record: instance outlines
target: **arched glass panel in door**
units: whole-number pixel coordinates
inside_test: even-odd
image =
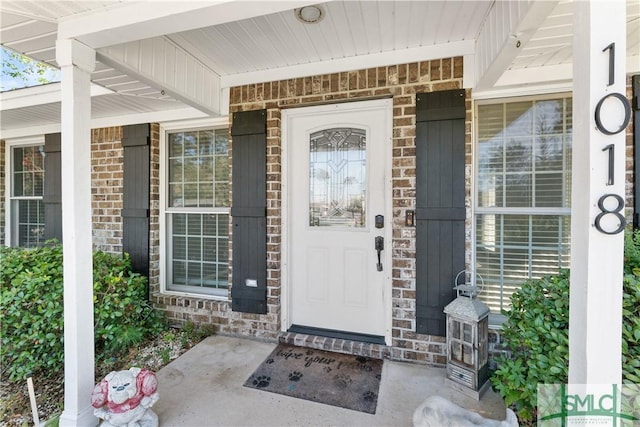
[[[350,227],[361,228],[366,226],[366,132],[362,129],[341,127],[327,129],[315,132],[310,135],[309,182],[309,216],[309,225],[315,227]]]

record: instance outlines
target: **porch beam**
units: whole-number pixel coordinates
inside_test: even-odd
[[[92,426],[97,424],[91,404],[91,393],[94,386],[94,334],[93,311],[92,242],[91,193],[91,166],[90,115],[91,109],[90,76],[95,66],[95,50],[74,40],[58,40],[56,44],[56,59],[61,69],[61,153],[63,166],[61,179],[62,189],[63,265],[64,299],[64,409],[59,422],[60,426]]]
[[[563,83],[571,84],[573,67],[571,63],[554,65],[506,70],[495,83],[494,87],[517,86],[545,83]]]
[[[184,120],[189,120],[208,117],[208,115],[190,107],[184,107],[175,109],[128,114],[112,116],[96,117],[91,120],[91,129],[129,125],[142,123],[165,122]],[[0,139],[8,139],[62,132],[60,123],[55,124],[5,129],[0,129]]]
[[[76,39],[95,49],[164,35],[231,22],[284,11],[318,3],[318,1],[302,0],[280,1],[247,1],[220,0],[216,1],[185,1],[141,2],[115,7],[107,11],[80,16],[59,22],[58,37],[65,39]]]
[[[221,86],[225,88],[257,83],[282,80],[324,74],[328,74],[347,71],[421,61],[425,61],[458,56],[464,56],[472,54],[474,48],[473,41],[459,41],[429,46],[418,47],[388,52],[382,52],[304,64],[303,64],[226,76],[221,77]]]
[[[509,67],[522,48],[526,44],[559,1],[535,0],[527,1],[501,1],[495,2],[488,15],[481,30],[476,43],[475,67],[476,79],[475,89],[480,90],[486,90],[492,87]]]
[[[122,72],[127,75],[153,87],[178,100],[209,115],[216,116],[223,114],[220,86],[220,76],[214,72],[191,54],[165,37],[155,37],[102,48],[97,51],[97,59],[101,62]]]
[[[614,231],[621,221],[612,213],[597,219],[603,211],[597,204],[607,194],[625,197],[625,131],[608,135],[599,130],[595,118],[596,105],[605,95],[615,93],[625,94],[626,4],[624,0],[603,1],[574,1],[573,46],[573,122],[571,228],[571,258],[569,340],[569,384],[620,384],[622,379],[621,352],[623,243],[623,233],[608,235],[597,230],[596,223],[607,231]],[[624,112],[622,103],[611,97],[600,111],[601,120],[607,129],[617,130],[623,122]],[[611,143],[615,149],[613,185],[607,183],[610,171],[607,148]],[[615,42],[615,71],[612,76],[615,83],[609,85],[611,51],[606,47]],[[607,197],[605,207],[608,211],[625,210],[612,197]]]
[[[5,111],[9,110],[53,103],[61,101],[60,83],[49,83],[45,85],[31,87],[18,90],[4,92],[0,93],[0,111]],[[91,97],[113,93],[114,92],[96,84],[91,84]]]

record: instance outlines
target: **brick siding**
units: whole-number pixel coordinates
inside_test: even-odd
[[[124,170],[122,141],[122,127],[111,127],[109,128],[93,129],[91,133],[91,159],[93,238],[93,249],[113,253],[122,253],[122,223],[121,210],[123,206],[123,170]]]
[[[633,224],[633,216],[635,199],[634,194],[634,144],[633,125],[634,127],[633,113],[629,124],[626,129],[626,164],[625,187],[625,214],[628,224]],[[626,95],[629,100],[633,100],[632,83],[632,76],[628,74],[626,82]]]
[[[415,93],[462,88],[462,58],[445,59],[241,86],[230,90],[230,112],[267,108],[267,189],[268,195],[267,218],[268,313],[264,315],[232,312],[228,302],[203,298],[161,294],[159,281],[160,261],[160,128],[158,124],[151,124],[150,287],[153,301],[158,308],[165,311],[173,324],[183,324],[187,321],[214,325],[219,333],[251,336],[274,340],[280,336],[281,292],[281,110],[290,107],[386,97],[393,97],[392,200],[393,205],[392,274],[392,347],[378,350],[386,357],[439,365],[447,363],[444,337],[415,334],[415,229],[404,225],[405,211],[415,208]],[[93,234],[94,248],[115,253],[122,252],[122,238],[123,168],[122,129],[117,127],[92,130],[92,203],[94,226]],[[467,90],[466,147],[465,171],[467,183],[466,260],[471,263],[471,225],[472,105]],[[627,161],[626,184],[627,218],[633,210],[633,140],[631,123],[627,131]],[[6,171],[5,166],[6,144],[0,140],[0,200],[5,200]],[[490,338],[492,354],[505,351],[499,331],[491,331]],[[0,244],[4,244],[4,203],[0,203]],[[631,78],[627,78],[627,92],[631,98]],[[298,338],[284,334],[280,340],[294,340]]]
[[[93,129],[91,135],[92,201],[93,235],[93,244],[94,250],[116,253],[122,253],[122,225],[121,212],[123,200],[122,195],[123,181],[123,153],[121,144],[122,132],[120,127]],[[0,139],[0,200],[4,201],[0,205],[0,246],[5,244],[5,201],[6,165],[5,160],[7,153],[5,141]]]
[[[160,207],[160,125],[154,122],[150,127],[150,217],[149,230],[150,234],[149,249],[149,283],[150,295],[158,294],[160,291],[159,277],[160,269],[160,227],[159,223]]]
[[[215,325],[218,332],[276,339],[281,328],[281,186],[281,110],[288,107],[387,97],[393,97],[393,180],[392,305],[393,317],[392,347],[383,353],[394,359],[409,360],[441,365],[446,362],[443,337],[415,334],[415,229],[404,225],[405,211],[415,208],[415,93],[462,88],[462,57],[399,65],[256,84],[232,88],[230,92],[230,113],[265,108],[267,114],[267,315],[232,312],[228,302],[195,297],[160,294],[156,254],[152,250],[151,277],[152,298],[157,307],[165,311],[173,323],[195,322]],[[467,179],[470,183],[471,163],[471,102],[467,101],[468,112],[466,132],[467,154]],[[159,186],[154,186],[152,174],[152,199],[157,201]],[[152,158],[157,151],[158,138],[152,138]],[[152,207],[152,225],[159,211]],[[157,170],[158,164],[152,160],[152,171]],[[467,191],[467,206],[470,206],[470,195]],[[233,144],[231,140],[230,163],[233,153]],[[159,246],[152,239],[152,249]],[[469,213],[467,227],[471,219]]]
[[[267,211],[268,315],[256,317],[254,324],[269,326],[269,330],[278,331],[280,327],[281,225],[281,156],[280,113],[284,108],[345,101],[389,97],[393,98],[392,195],[393,212],[392,231],[392,344],[389,357],[400,360],[410,360],[440,365],[446,363],[444,337],[415,334],[415,228],[404,226],[405,211],[415,208],[415,93],[462,88],[462,58],[447,59],[399,65],[256,84],[232,88],[230,92],[230,113],[264,108],[268,110],[267,133],[267,175],[268,207]],[[467,174],[471,173],[471,102],[467,101],[467,136]],[[470,207],[470,193],[466,195]]]

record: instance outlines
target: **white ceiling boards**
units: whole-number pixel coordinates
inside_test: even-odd
[[[94,104],[94,115],[109,116],[108,105],[113,104],[112,116],[122,117],[129,107],[132,114],[181,110],[183,115],[190,111],[193,116],[226,116],[225,87],[453,56],[465,56],[465,83],[483,90],[524,87],[533,83],[570,82],[572,69],[573,5],[571,1],[369,1],[338,0],[319,3],[304,0],[276,1],[217,0],[213,1],[37,1],[4,0],[0,6],[0,42],[5,46],[55,66],[55,41],[61,38],[74,38],[96,50],[98,62],[91,78],[93,83],[106,89],[100,107]],[[627,0],[627,69],[640,71],[640,3]],[[6,131],[45,125],[49,120],[38,113],[19,121],[3,105],[1,131]],[[304,23],[296,17],[296,9],[315,4],[322,11],[322,19],[315,23]]]

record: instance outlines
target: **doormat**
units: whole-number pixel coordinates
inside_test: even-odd
[[[375,414],[381,378],[383,360],[299,347],[281,343],[275,349],[261,364],[245,382],[244,386],[349,409]]]

